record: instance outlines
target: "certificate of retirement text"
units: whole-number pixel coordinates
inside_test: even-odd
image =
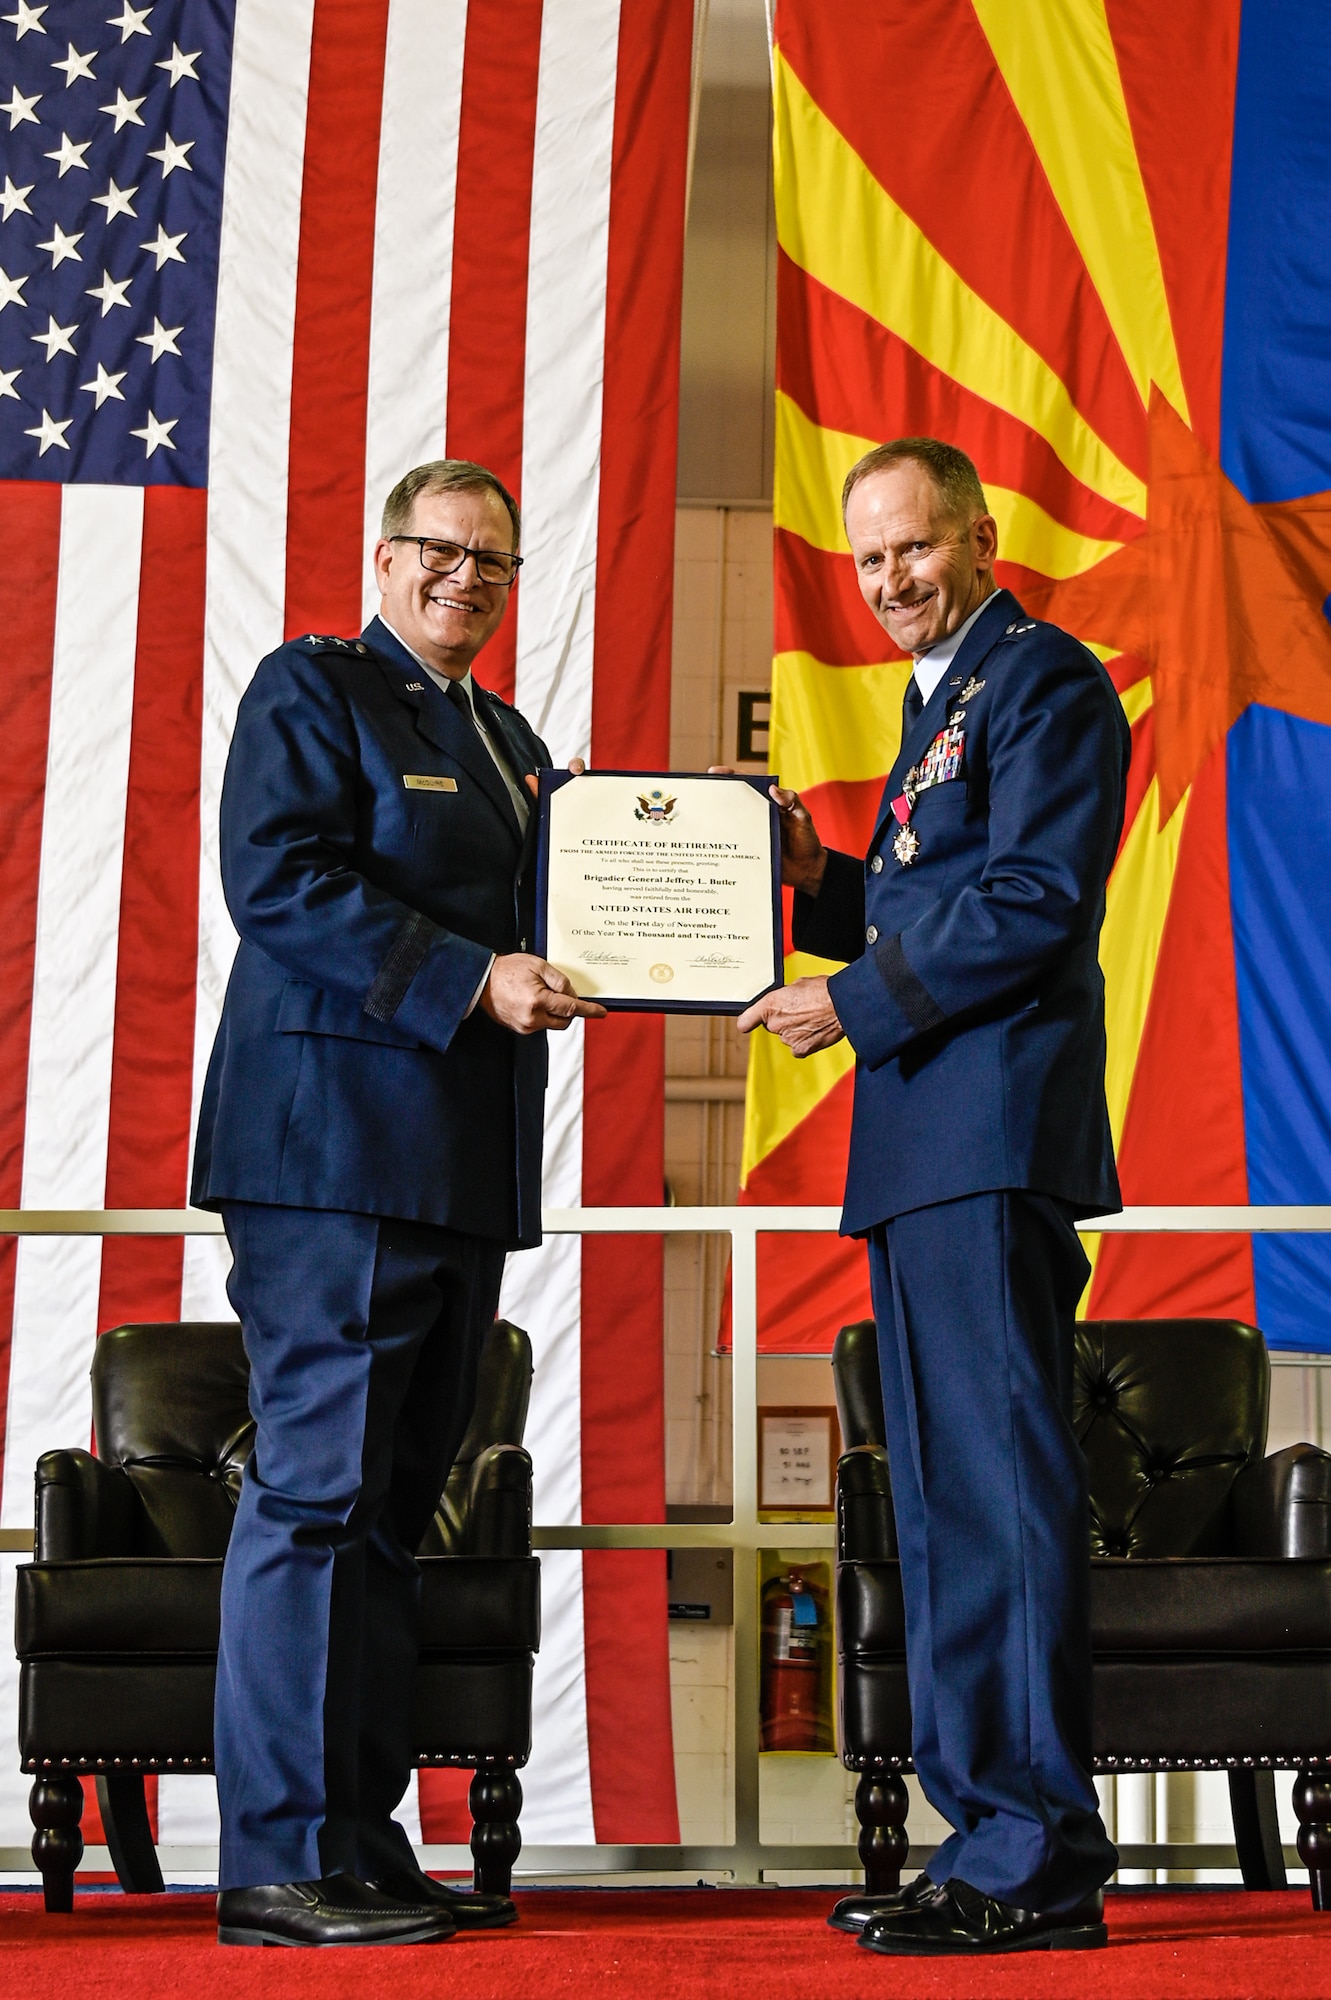
[[[774,974],[771,813],[768,800],[750,783],[701,778],[590,773],[559,788],[550,799],[546,958],[568,976],[579,995],[656,1005],[670,1001],[725,1007],[747,1002],[772,986]]]

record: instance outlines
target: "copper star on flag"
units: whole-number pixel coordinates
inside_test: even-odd
[[[1170,817],[1202,764],[1251,702],[1331,725],[1331,629],[1321,607],[1331,587],[1331,492],[1273,505],[1250,505],[1157,390],[1151,400],[1146,528],[1134,541],[1075,578],[1053,584],[1044,594],[1044,614],[1082,635],[1144,659],[1152,670],[1160,825]]]

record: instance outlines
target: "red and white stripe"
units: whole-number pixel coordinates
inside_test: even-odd
[[[444,454],[482,459],[516,489],[524,506],[526,569],[507,625],[481,663],[482,678],[519,703],[557,757],[649,766],[667,760],[678,321],[692,4],[677,0],[238,0],[220,266],[208,491],[0,485],[0,531],[21,556],[0,579],[10,663],[0,697],[12,775],[0,813],[5,911],[0,943],[0,1206],[182,1206],[195,1110],[236,942],[217,882],[216,806],[236,704],[258,659],[293,632],[357,630],[374,601],[365,554],[385,491],[410,464]],[[609,1553],[549,1555],[525,1829],[531,1841],[676,1839],[662,1559]],[[538,1369],[529,1430],[543,1522],[661,1517],[664,1499],[660,1241],[558,1239],[511,1262],[503,1309],[533,1333]],[[38,1452],[87,1439],[89,1354],[97,1331],[127,1318],[226,1316],[224,1246],[199,1239],[0,1242],[0,1339],[10,1331],[2,1522],[27,1526]],[[545,1198],[556,1205],[662,1198],[660,1022],[623,1019],[553,1040]],[[182,1780],[161,1789],[162,1838],[204,1839],[212,1810]],[[425,1837],[459,1836],[459,1786],[437,1776],[421,1786]],[[25,1784],[0,1777],[0,1846],[26,1841]],[[13,1674],[0,1663],[0,1697],[13,1723]]]

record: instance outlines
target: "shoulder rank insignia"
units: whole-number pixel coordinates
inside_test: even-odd
[[[1035,621],[1011,623],[1006,629],[1005,636],[1020,635],[1035,629]]]
[[[318,635],[311,633],[303,636],[300,643],[323,650],[333,650],[360,656],[368,655],[369,649],[362,641],[349,639],[336,635]]]

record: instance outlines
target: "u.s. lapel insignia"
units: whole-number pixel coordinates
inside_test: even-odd
[[[920,840],[914,828],[907,822],[899,826],[892,843],[894,855],[902,866],[909,866],[914,862],[920,850]]]
[[[417,682],[404,683],[405,691],[410,692],[424,692],[424,684]]]
[[[958,702],[963,706],[970,702],[985,686],[985,682],[972,676],[957,698]]]

